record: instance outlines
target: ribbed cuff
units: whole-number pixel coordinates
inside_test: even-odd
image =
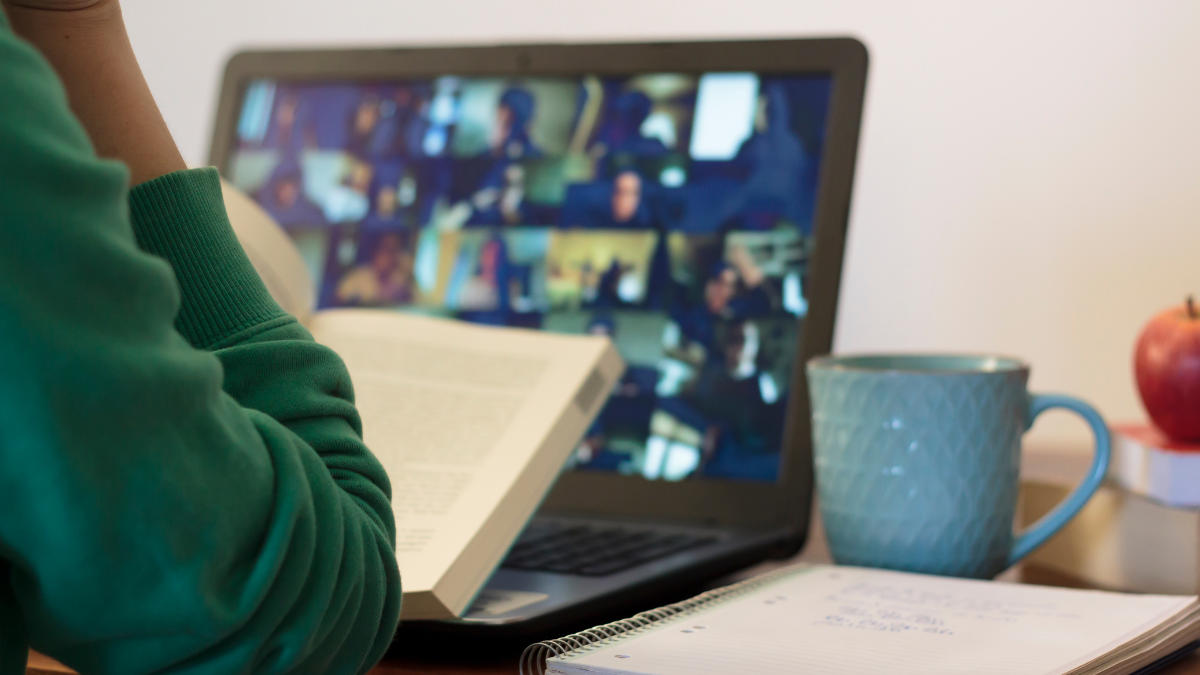
[[[216,170],[210,168],[178,171],[135,186],[130,193],[130,211],[136,242],[146,252],[165,258],[175,270],[183,301],[175,326],[195,348],[208,349],[243,330],[286,315],[270,295],[242,249],[229,223]]]

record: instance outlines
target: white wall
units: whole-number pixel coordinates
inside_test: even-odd
[[[872,58],[836,349],[843,351],[902,349],[994,351],[1019,355],[1033,363],[1033,388],[1074,393],[1093,401],[1112,420],[1142,416],[1132,380],[1130,354],[1138,329],[1152,313],[1200,287],[1200,3],[1185,1],[976,2],[917,0],[735,0],[441,0],[123,0],[129,28],[151,86],[188,160],[204,162],[221,67],[229,54],[243,45],[332,45],[783,36],[853,34],[867,43]],[[1062,415],[1039,424],[1036,438],[1049,442],[1086,440],[1082,426]]]

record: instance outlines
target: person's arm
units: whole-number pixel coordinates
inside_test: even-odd
[[[7,640],[23,632],[31,645],[85,672],[363,672],[384,653],[396,624],[401,599],[386,475],[361,442],[349,379],[340,361],[272,303],[229,230],[212,170],[167,173],[128,192],[129,173],[118,163],[97,158],[88,135],[68,110],[67,97],[47,64],[0,19],[0,373],[0,624]],[[136,155],[122,160],[144,175],[170,171],[172,164],[140,163]]]
[[[34,45],[50,62],[66,89],[71,109],[86,130],[99,157],[119,160],[129,168],[132,185],[187,168],[144,79],[128,37],[117,0],[1,0],[14,31]]]
[[[763,283],[765,276],[762,270],[755,262],[745,247],[741,245],[730,246],[730,263],[736,269],[744,284],[750,290],[758,287]]]

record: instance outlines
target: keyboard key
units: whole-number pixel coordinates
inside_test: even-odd
[[[642,563],[638,561],[632,561],[624,559],[615,559],[580,568],[579,573],[586,576],[605,576],[629,569]]]

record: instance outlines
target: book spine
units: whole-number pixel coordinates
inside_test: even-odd
[[[1175,450],[1152,444],[1118,430],[1113,437],[1113,461],[1110,465],[1109,477],[1129,492],[1143,496],[1173,508],[1200,508],[1200,454],[1183,450]]]
[[[527,647],[522,654],[519,666],[519,675],[545,675],[547,659],[568,657],[605,647],[671,620],[686,617],[713,605],[748,593],[786,577],[811,568],[807,563],[788,566],[724,587],[705,592],[690,599],[643,612],[629,618],[595,627],[557,639],[538,642]]]

